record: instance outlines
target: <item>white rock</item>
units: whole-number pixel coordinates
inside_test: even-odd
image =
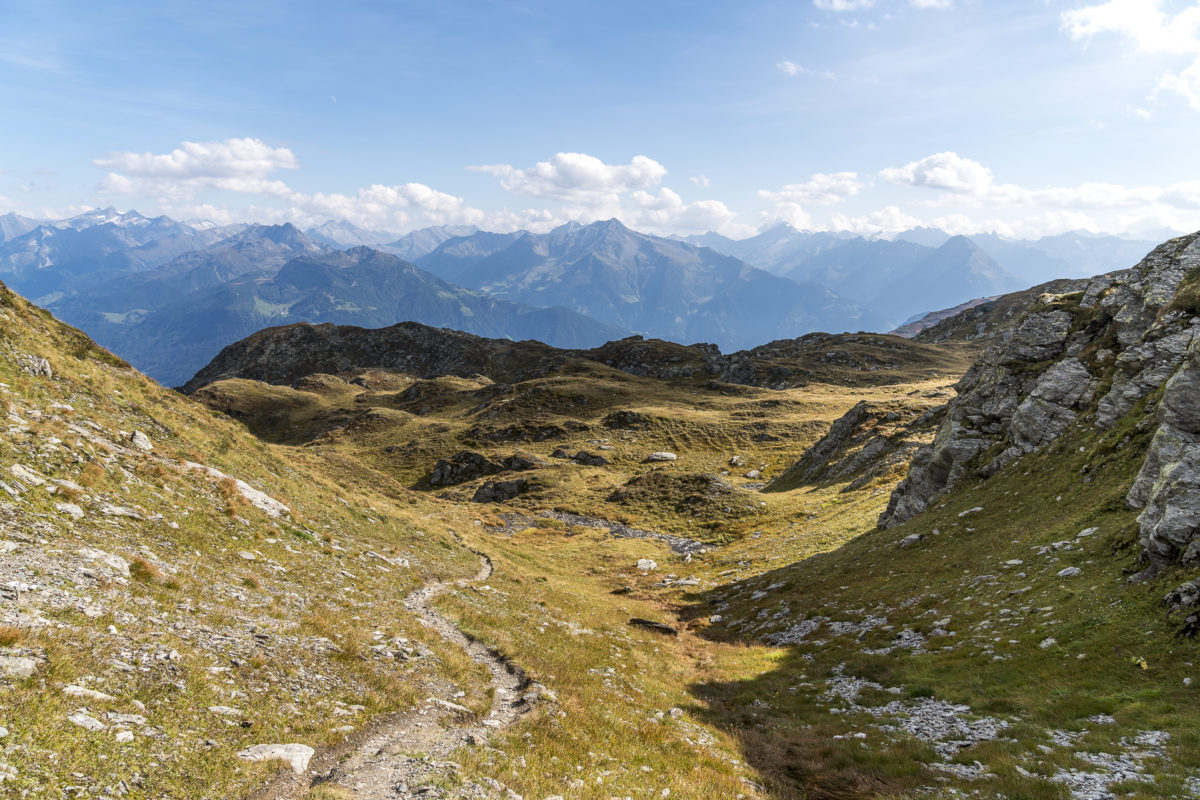
[[[211,713],[226,716],[241,716],[243,712],[238,709],[221,705],[209,706],[207,710]]]
[[[975,508],[968,509],[958,514],[958,517],[964,517],[971,514],[980,512],[984,510],[983,507],[973,507]]]
[[[1072,577],[1080,574],[1082,570],[1078,567],[1071,566],[1060,570],[1057,574],[1058,577]]]
[[[8,736],[9,732],[7,728],[3,726],[0,726],[0,739],[6,738]]]
[[[897,546],[902,548],[911,546],[919,542],[923,539],[923,534],[915,533],[906,536],[898,542]]]
[[[77,520],[84,518],[84,512],[82,508],[76,504],[72,503],[55,503],[55,509],[60,512],[68,515]]]
[[[17,679],[23,679],[32,676],[38,666],[38,662],[31,658],[19,656],[0,656],[0,676]]]
[[[129,564],[124,558],[94,548],[81,548],[78,552],[80,556],[92,561],[97,561],[118,573],[126,577],[130,577]]]
[[[251,761],[264,761],[279,760],[287,762],[295,773],[300,774],[305,772],[311,759],[315,752],[313,748],[303,744],[290,743],[286,744],[261,744],[252,746],[237,753],[238,758]]]
[[[1057,640],[1052,637],[1047,637],[1040,642],[1038,646],[1042,649],[1048,649],[1053,646],[1057,644]]]
[[[757,479],[761,477],[761,471],[757,469],[752,469],[745,473],[744,477],[751,479]]]
[[[100,731],[105,729],[106,725],[100,721],[81,711],[68,716],[68,720],[77,725],[89,731]]]
[[[256,560],[257,556],[253,553],[245,550],[242,550],[238,552],[239,557],[243,559],[243,560],[252,561]]]
[[[143,715],[112,712],[107,712],[106,717],[110,723],[117,725],[146,725],[146,719]]]
[[[677,456],[675,453],[667,451],[656,451],[648,454],[644,461],[648,463],[669,462],[677,461]]]
[[[125,730],[117,732],[115,736],[115,742],[124,744],[132,742],[134,739],[134,735],[132,731]]]
[[[114,701],[118,699],[111,695],[74,684],[69,684],[63,688],[63,694],[72,697],[77,697],[100,701]]]
[[[231,479],[240,494],[249,502],[272,518],[290,514],[290,509],[285,505],[238,479]],[[184,460],[183,465],[188,469],[201,471],[219,481],[231,477],[214,468]]]
[[[638,560],[636,567],[638,570],[645,571],[652,571],[657,569],[657,563],[651,559],[645,558]]]
[[[152,441],[143,433],[135,430],[130,437],[130,443],[136,448],[145,452],[149,452],[154,449]]]
[[[427,703],[435,705],[445,709],[453,711],[457,713],[473,713],[467,708],[459,704],[449,701],[434,697],[428,697]]]
[[[13,477],[21,481],[37,486],[43,485],[46,481],[42,476],[20,464],[13,464],[9,470]]]
[[[100,504],[99,509],[100,513],[106,516],[113,516],[130,518],[135,519],[141,519],[141,516],[135,511],[126,507],[105,502]]]

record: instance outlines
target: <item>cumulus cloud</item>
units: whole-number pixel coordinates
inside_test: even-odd
[[[875,4],[876,0],[814,0],[813,4],[818,9],[841,12],[866,10],[872,8]]]
[[[1064,12],[1061,19],[1063,29],[1073,40],[1087,39],[1106,33],[1118,34],[1144,53],[1188,56],[1192,59],[1190,65],[1177,72],[1168,72],[1160,80],[1156,89],[1176,93],[1185,98],[1193,109],[1200,110],[1200,2],[1173,13],[1164,10],[1162,0],[1109,0],[1102,3],[1090,5]]]
[[[990,170],[978,162],[958,156],[955,152],[944,152],[931,155],[898,168],[890,168],[879,171],[880,177],[889,182],[900,185],[922,186],[954,192],[979,195],[986,194],[994,182]]]
[[[627,192],[660,184],[667,171],[659,162],[642,155],[635,156],[628,164],[608,164],[593,156],[581,153],[559,153],[546,161],[539,162],[532,167],[524,169],[505,164],[472,166],[468,168],[494,175],[500,179],[501,186],[509,191],[533,197],[575,202],[593,202],[612,198]]]
[[[364,227],[403,230],[422,225],[455,224],[478,224],[485,214],[468,206],[463,199],[414,182],[391,186],[376,184],[359,189],[353,194],[300,192],[272,176],[276,171],[299,169],[298,158],[286,147],[273,147],[253,137],[212,142],[186,142],[166,154],[124,152],[93,160],[94,165],[111,169],[101,182],[101,193],[146,196],[177,213],[192,211],[214,220],[230,219],[233,215],[211,203],[196,203],[197,196],[205,190],[220,190],[277,201],[284,206],[252,206],[244,212],[259,221],[291,221],[308,225],[328,218],[343,219]]]
[[[700,174],[700,175],[689,177],[689,181],[698,187],[703,188],[707,188],[711,185],[711,181],[705,174]]]
[[[777,191],[763,190],[758,191],[758,196],[778,203],[787,202],[798,204],[833,204],[844,200],[857,194],[863,186],[856,172],[819,173],[812,175],[809,181],[803,183],[787,184]]]
[[[862,216],[833,215],[829,229],[837,231],[848,231],[866,236],[893,234],[920,226],[921,220],[902,211],[899,207],[891,205]]]
[[[679,194],[663,186],[654,194],[641,190],[633,192],[630,198],[636,213],[627,215],[626,222],[631,226],[659,232],[676,232],[681,231],[702,232],[722,229],[737,216],[723,202],[716,200],[703,200],[685,203]]]
[[[298,168],[298,160],[287,147],[273,147],[257,139],[241,138],[215,142],[185,142],[168,154],[123,152],[92,160],[94,165],[112,169],[101,185],[107,191],[126,194],[138,192],[154,193],[174,198],[194,197],[202,189],[213,188],[252,193],[284,195],[289,191],[283,181],[271,180],[267,177],[278,170]]]
[[[659,233],[740,230],[733,221],[736,215],[720,200],[700,200],[687,202],[674,190],[659,185],[668,171],[662,164],[645,156],[635,156],[626,164],[609,164],[593,156],[581,153],[560,153],[527,169],[505,164],[478,166],[468,168],[497,176],[503,188],[514,193],[561,203],[556,213],[560,218],[586,223],[597,220],[617,217],[631,227]],[[706,187],[711,183],[706,176],[700,175],[689,179],[696,187]]]

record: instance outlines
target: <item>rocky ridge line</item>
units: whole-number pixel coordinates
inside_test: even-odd
[[[971,472],[986,479],[1015,460],[1050,444],[1078,420],[1109,431],[1139,404],[1156,429],[1140,473],[1126,497],[1129,508],[1143,510],[1138,519],[1141,542],[1148,565],[1136,578],[1148,578],[1171,564],[1195,565],[1200,559],[1200,311],[1194,297],[1200,283],[1200,237],[1198,233],[1164,242],[1133,268],[1093,277],[1081,292],[1044,295],[998,343],[986,351],[964,376],[932,443],[918,452],[904,481],[896,488],[879,522],[882,527],[896,526],[919,514]]]

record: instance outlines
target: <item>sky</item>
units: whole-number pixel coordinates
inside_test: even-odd
[[[1200,0],[789,0],[687,0],[359,2],[83,2],[0,0],[0,212],[58,218],[103,205],[190,220],[318,223],[331,219],[398,233],[442,223],[543,231],[569,220],[620,219],[633,228],[659,234],[717,231],[739,239],[784,221],[800,228],[884,235],[919,226],[1029,238],[1072,230],[1143,235],[1200,229]]]

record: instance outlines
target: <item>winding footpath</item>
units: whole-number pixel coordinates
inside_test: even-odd
[[[384,716],[339,744],[318,750],[304,774],[282,773],[270,785],[251,796],[250,800],[302,800],[315,785],[332,785],[361,800],[440,797],[440,792],[430,793],[426,787],[440,776],[456,769],[458,765],[444,760],[458,748],[483,742],[488,732],[510,726],[531,709],[536,692],[529,692],[529,682],[520,667],[468,635],[433,607],[433,600],[452,587],[462,588],[488,579],[494,571],[489,557],[472,549],[480,557],[481,569],[471,580],[433,582],[410,594],[403,603],[425,624],[438,632],[443,638],[462,649],[475,662],[488,667],[493,691],[492,708],[482,720],[475,720],[473,713],[449,700],[432,697],[420,708]]]

